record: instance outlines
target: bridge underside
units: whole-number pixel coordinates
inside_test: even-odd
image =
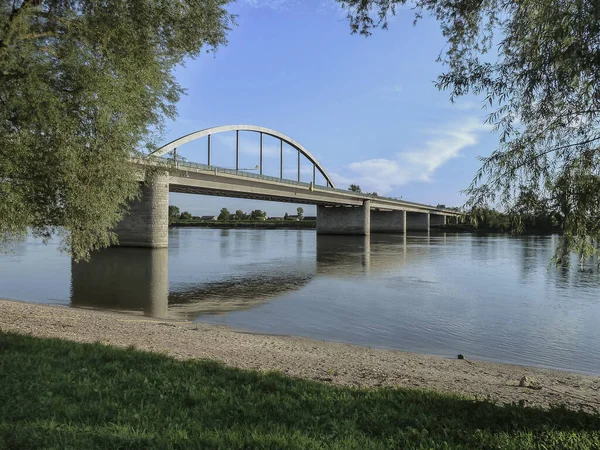
[[[290,203],[298,203],[312,205],[320,205],[322,202],[315,199],[296,199],[287,195],[280,195],[242,192],[219,189],[210,189],[176,185],[169,185],[169,192],[178,193],[214,196],[234,198],[255,200],[272,201]]]
[[[364,195],[345,191],[325,189],[307,184],[290,183],[217,173],[216,169],[214,172],[184,172],[175,176],[165,173],[155,176],[153,183],[141,186],[141,198],[132,204],[129,213],[115,230],[121,246],[158,248],[168,246],[168,218],[169,192],[241,198],[317,205],[317,234],[366,235],[373,233],[405,233],[409,231],[429,231],[430,226],[446,224],[446,216],[456,216],[456,214],[437,211],[432,207],[428,210],[420,209],[426,206],[378,197],[369,198]]]

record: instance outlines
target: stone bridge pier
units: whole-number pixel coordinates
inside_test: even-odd
[[[320,205],[317,208],[317,234],[348,235],[369,235],[371,231],[370,220],[371,222],[370,200],[365,200],[362,206],[354,207],[346,207],[342,206],[336,207],[331,207]]]
[[[385,211],[371,210],[371,233],[406,233],[407,228],[406,211]]]
[[[430,225],[430,214],[426,212],[425,213],[417,212],[407,212],[406,216],[407,220],[406,219],[407,224],[406,229],[408,231],[429,231]]]
[[[145,183],[141,183],[141,195],[139,199],[131,203],[129,211],[115,229],[121,247],[134,247],[161,248],[168,247],[168,215],[169,193],[169,177],[168,173],[155,174],[152,181]]]
[[[442,226],[446,225],[446,216],[444,215],[434,214],[430,214],[430,226],[434,227],[435,226]]]

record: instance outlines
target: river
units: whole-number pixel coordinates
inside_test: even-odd
[[[600,375],[600,275],[596,261],[588,261],[583,267],[557,268],[549,264],[558,236],[482,236],[463,234],[374,235],[367,237],[317,236],[313,230],[230,230],[185,228],[169,230],[169,249],[110,249],[95,253],[89,263],[72,263],[70,257],[57,251],[58,242],[52,240],[46,245],[31,237],[0,257],[0,298],[119,311],[147,316],[224,324],[252,332],[294,335],[452,357],[461,352],[468,358],[560,369]]]

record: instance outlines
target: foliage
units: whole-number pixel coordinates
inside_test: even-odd
[[[246,214],[241,210],[237,209],[239,210],[236,210],[234,215],[233,218],[237,220],[242,220],[246,218]]]
[[[297,212],[298,220],[302,220],[304,216],[303,215],[304,211],[302,207],[297,207]]]
[[[191,220],[193,218],[192,214],[186,211],[182,213],[181,214],[179,218],[181,220]]]
[[[503,407],[491,403],[419,390],[397,389],[365,390],[339,387],[287,377],[278,374],[236,370],[211,361],[178,361],[167,356],[94,344],[83,344],[4,333],[0,333],[0,446],[5,450],[43,448],[103,449],[110,448],[151,449],[175,448],[182,449],[250,448],[291,449],[468,449],[472,448],[505,449],[591,449],[600,447],[600,417],[561,409],[546,411],[514,405]]]
[[[560,261],[570,249],[586,255],[598,252],[592,241],[600,239],[600,63],[598,44],[600,40],[600,4],[594,0],[527,0],[517,1],[495,0],[415,0],[416,21],[428,13],[439,22],[447,43],[439,57],[447,69],[437,80],[438,89],[449,89],[451,100],[470,93],[482,97],[489,112],[488,121],[499,133],[499,148],[482,160],[482,165],[467,192],[470,196],[469,206],[477,208],[497,205],[509,213],[514,213],[522,190],[540,192],[542,197],[551,197],[561,205],[564,233],[562,250],[557,256]],[[387,27],[387,18],[400,6],[406,4],[406,0],[337,0],[347,8],[351,31],[369,35],[376,26]]]
[[[172,205],[169,205],[168,210],[169,224],[173,223],[179,218],[180,214],[180,208],[176,206]]]
[[[154,139],[161,130],[164,117],[174,118],[176,103],[183,92],[172,74],[172,69],[186,59],[198,56],[203,49],[215,49],[226,42],[225,35],[233,20],[224,8],[230,0],[185,1],[175,0],[77,0],[0,0],[0,243],[29,229],[35,234],[46,238],[55,231],[63,236],[63,247],[77,259],[87,257],[90,251],[116,242],[116,235],[111,231],[123,216],[127,203],[138,194],[138,177],[129,161],[145,146],[153,147]]]
[[[472,208],[468,215],[468,218],[471,224],[484,231],[499,232],[507,232],[511,231],[511,221],[508,215],[491,208],[483,207]]]
[[[289,216],[287,212],[284,214],[284,220],[288,220]]]
[[[230,220],[231,216],[231,214],[227,208],[222,208],[218,217],[218,220],[222,221],[225,220]]]
[[[187,221],[179,221],[174,224],[178,227],[220,228],[221,229],[235,228],[264,229],[314,229],[316,226],[316,220],[310,220],[295,221],[287,220],[244,220],[214,221],[205,221],[194,219]]]
[[[348,189],[348,190],[353,192],[360,193],[362,192],[360,186],[355,184],[351,184]]]
[[[524,186],[521,186],[519,196],[510,211],[504,213],[491,208],[482,206],[472,208],[469,214],[470,222],[477,227],[488,231],[522,233],[523,232],[544,232],[559,231],[564,223],[564,218],[550,199],[540,197],[537,192]]]
[[[249,218],[251,220],[266,220],[267,214],[265,211],[259,210],[258,209],[256,210],[251,211]]]

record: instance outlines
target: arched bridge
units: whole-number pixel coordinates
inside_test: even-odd
[[[367,235],[373,232],[394,233],[410,231],[428,231],[431,225],[445,225],[447,217],[458,220],[463,214],[453,210],[396,199],[338,189],[325,169],[305,147],[288,136],[271,129],[248,125],[229,125],[200,130],[178,138],[153,152],[145,158],[133,161],[140,166],[156,166],[169,168],[156,177],[151,185],[142,185],[142,198],[131,205],[130,212],[115,229],[121,246],[164,247],[168,246],[168,192],[223,196],[317,205],[317,234],[338,234]],[[236,132],[235,155],[235,168],[218,167],[212,164],[212,136],[223,132]],[[253,173],[240,167],[240,132],[258,133],[260,137],[257,169],[259,173]],[[263,161],[263,139],[265,135],[279,140],[279,176],[265,175]],[[206,163],[181,161],[176,154],[182,145],[207,137]],[[297,151],[297,179],[285,178],[283,169],[284,145]],[[301,160],[302,156],[312,164],[312,182],[301,181]],[[325,179],[325,185],[316,184],[316,171]]]
[[[313,169],[312,179],[313,184],[316,184],[316,171],[318,170],[325,179],[328,187],[335,187],[333,181],[322,166],[310,152],[303,146],[291,138],[277,131],[264,127],[249,125],[227,125],[200,130],[181,137],[169,143],[150,154],[150,156],[162,156],[170,152],[176,152],[178,148],[185,144],[202,138],[207,137],[207,165],[211,167],[212,153],[212,141],[211,137],[216,134],[235,131],[236,135],[236,146],[235,144],[236,161],[235,170],[240,171],[240,142],[239,138],[240,132],[250,132],[259,133],[260,137],[259,152],[259,174],[263,176],[263,136],[266,135],[278,139],[280,143],[280,162],[279,166],[280,170],[280,178],[283,179],[283,165],[284,143],[297,151],[298,171],[297,181],[300,182],[301,175],[300,166],[302,154],[312,165]]]

